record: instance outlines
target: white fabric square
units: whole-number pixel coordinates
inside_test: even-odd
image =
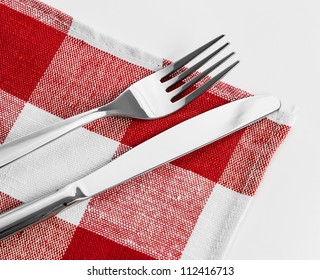
[[[60,138],[0,169],[1,191],[23,202],[27,202],[60,188],[92,172],[106,164],[111,160],[119,144],[115,141],[82,128],[80,128]],[[26,104],[6,139],[6,143],[36,130],[59,121],[59,118],[49,113],[30,104]],[[79,223],[88,202],[86,201],[59,214],[59,217],[76,225]]]

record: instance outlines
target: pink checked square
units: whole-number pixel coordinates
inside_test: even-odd
[[[66,118],[103,105],[113,100],[123,91],[132,84],[150,74],[151,71],[128,62],[110,54],[100,50],[78,39],[68,36],[60,47],[50,65],[30,98],[30,102],[36,106],[62,118]],[[86,126],[90,130],[113,139],[119,141],[124,133],[130,122],[127,118],[107,118]]]
[[[56,217],[54,217],[29,228],[4,240],[0,241],[0,259],[12,260],[17,259],[21,260],[26,259],[36,260],[39,259],[61,259],[63,255],[70,243],[76,228],[77,227]]]
[[[268,119],[264,119],[246,128],[225,169],[218,183],[235,191],[246,195],[253,196],[255,193],[263,177],[265,171],[273,155],[286,136],[289,131],[290,127],[272,121]]]
[[[50,6],[44,4],[36,0],[1,0],[5,5],[18,12],[32,18],[49,26],[64,33],[68,33],[72,21],[72,17]]]
[[[213,182],[198,175],[173,165],[167,164],[99,195],[94,197],[90,202],[82,220],[79,226],[87,230],[107,238],[122,245],[151,256],[157,259],[178,259],[184,249],[199,216],[214,186]]]
[[[15,199],[8,195],[4,193],[0,192],[0,213],[2,213],[14,208],[20,205],[21,203],[20,201]]]
[[[3,143],[15,122],[22,110],[24,106],[25,102],[22,100],[18,98],[7,93],[0,89],[0,105],[1,103],[0,110],[0,144]]]

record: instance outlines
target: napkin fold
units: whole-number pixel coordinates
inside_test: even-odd
[[[222,259],[248,206],[249,202],[253,199],[271,158],[290,130],[292,115],[282,110],[254,124],[190,154],[129,181],[70,208],[47,220],[29,228],[0,242],[0,259]],[[74,115],[102,105],[112,100],[133,83],[158,70],[170,62],[129,46],[97,32],[60,11],[34,0],[0,0],[0,144],[5,143]],[[48,193],[93,172],[124,152],[162,131],[186,119],[213,108],[250,95],[249,93],[222,82],[221,81],[195,101],[169,117],[152,121],[142,121],[119,117],[111,117],[93,122],[0,169],[0,211],[3,212]]]

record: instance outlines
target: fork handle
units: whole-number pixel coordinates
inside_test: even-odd
[[[20,231],[49,217],[51,217],[72,204],[74,204],[88,198],[75,183],[73,183],[61,189],[60,189],[53,193],[45,196],[29,203],[24,204],[0,215],[0,240]]]
[[[103,111],[98,108],[72,117],[64,120],[56,124],[46,127],[35,132],[13,141],[6,144],[0,146],[0,167],[1,167],[25,155],[50,142],[71,131],[88,123],[106,116],[112,113],[105,110]]]

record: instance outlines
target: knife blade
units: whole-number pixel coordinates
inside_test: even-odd
[[[103,167],[79,180],[64,187],[51,194],[29,203],[24,204],[5,213],[0,216],[0,239],[7,237],[47,218],[55,214],[69,206],[100,193],[132,178],[202,147],[236,131],[252,123],[257,121],[280,108],[280,101],[276,97],[261,95],[246,98],[229,103],[196,116],[177,125],[163,132],[135,147]]]

